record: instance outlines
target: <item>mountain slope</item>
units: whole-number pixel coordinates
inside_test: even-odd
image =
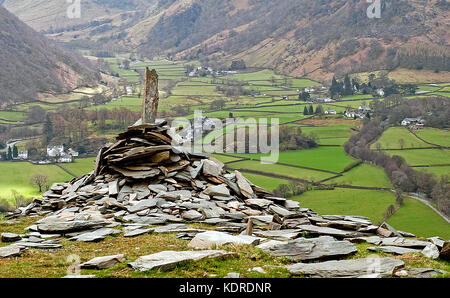
[[[381,19],[369,19],[366,12],[369,4],[359,0],[284,0],[274,1],[252,0],[224,0],[220,1],[198,0],[127,0],[128,6],[120,5],[113,1],[106,7],[103,0],[84,0],[83,15],[76,26],[68,22],[59,22],[59,28],[38,19],[46,19],[44,12],[31,12],[26,6],[31,0],[5,0],[5,5],[23,18],[33,14],[34,20],[29,24],[50,34],[57,39],[95,48],[101,47],[140,52],[147,56],[166,55],[180,59],[198,59],[217,62],[223,66],[229,66],[234,59],[243,59],[248,66],[273,68],[280,72],[297,76],[307,76],[320,81],[327,81],[335,74],[340,75],[350,72],[358,72],[401,67],[413,69],[450,70],[450,38],[449,3],[445,0],[382,0]],[[98,9],[98,17],[92,14],[93,8]],[[64,17],[64,12],[58,16]]]
[[[0,5],[0,105],[15,102],[25,102],[34,99],[38,92],[61,92],[71,90],[79,86],[88,85],[99,80],[99,75],[91,64],[80,56],[70,53],[27,26]]]

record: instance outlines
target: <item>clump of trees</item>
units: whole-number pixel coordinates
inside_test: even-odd
[[[282,184],[277,187],[273,192],[274,195],[280,197],[289,198],[295,196],[300,195],[307,191],[308,187],[309,186],[296,182],[292,181],[288,184]]]

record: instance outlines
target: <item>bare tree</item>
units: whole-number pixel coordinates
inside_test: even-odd
[[[31,185],[39,187],[39,191],[41,194],[43,187],[44,187],[48,188],[49,178],[47,175],[43,174],[35,174],[31,177],[30,182]]]

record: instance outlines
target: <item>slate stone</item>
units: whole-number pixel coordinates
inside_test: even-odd
[[[64,234],[72,232],[81,231],[98,228],[101,228],[109,223],[102,221],[94,221],[74,220],[76,221],[64,222],[49,222],[39,223],[37,226],[38,231],[41,233],[53,234],[57,233],[60,234]]]
[[[250,184],[246,178],[238,171],[235,171],[236,181],[240,191],[242,195],[249,199],[252,199],[255,195],[253,190]]]
[[[24,249],[25,248],[15,245],[10,245],[8,246],[0,247],[0,258],[16,257],[21,255]]]
[[[262,226],[269,225],[273,220],[273,216],[269,215],[267,216],[250,216],[249,218],[255,226],[256,225]]]
[[[127,208],[129,213],[135,213],[151,208],[156,207],[157,203],[157,200],[155,199],[148,199],[140,201],[135,205],[131,206]]]
[[[207,176],[219,177],[222,171],[222,166],[211,160],[205,159],[203,160],[202,161],[203,165],[202,170],[203,168],[203,173],[206,177]]]
[[[437,269],[429,268],[411,268],[407,270],[407,277],[410,278],[431,278],[436,276],[437,275],[446,273],[446,271]]]
[[[45,241],[43,242],[29,242],[25,241],[21,240],[23,241],[17,242],[13,245],[16,245],[22,247],[34,248],[41,249],[57,249],[62,248],[62,245],[50,242]]]
[[[80,267],[82,269],[106,269],[111,267],[117,264],[125,261],[125,255],[123,254],[119,254],[117,255],[98,257],[94,258],[87,262],[81,264]]]
[[[274,203],[270,200],[264,199],[248,199],[245,201],[246,205],[262,208],[267,208],[268,206],[273,204]]]
[[[132,230],[131,230],[124,233],[124,237],[125,237],[129,238],[138,236],[150,233],[152,230],[148,228],[140,228]]]
[[[391,238],[386,238],[382,239],[382,241],[381,245],[386,246],[396,246],[401,247],[418,248],[422,248],[426,247],[429,243],[430,242],[411,239],[407,239],[402,237],[389,237]]]
[[[199,251],[164,251],[150,255],[140,257],[134,262],[127,264],[135,270],[140,271],[147,271],[153,269],[158,269],[161,271],[167,271],[171,270],[176,267],[176,265],[182,262],[189,261],[198,261],[203,259],[222,258],[230,257],[235,255],[234,253],[230,253],[226,251],[222,250],[203,250]]]
[[[286,229],[284,230],[279,230],[259,231],[254,231],[254,233],[253,234],[259,237],[272,239],[276,240],[283,241],[291,240],[297,238],[302,234],[301,230],[290,229]]]
[[[407,248],[403,247],[391,246],[381,246],[377,247],[368,247],[367,250],[377,252],[392,253],[390,254],[402,255],[408,253],[420,253],[421,251],[422,250]]]
[[[299,238],[280,245],[274,246],[266,250],[272,255],[278,257],[283,256],[293,260],[300,260],[304,261],[309,260],[323,259],[338,258],[353,254],[359,250],[350,242],[346,241],[338,241],[329,236],[322,236],[318,238]]]
[[[290,211],[286,209],[275,205],[271,205],[269,208],[269,211],[282,217],[289,217],[295,215],[295,213]]]
[[[289,242],[287,241],[269,240],[265,241],[264,241],[260,244],[256,246],[258,248],[262,250],[267,251],[272,248],[278,246],[282,244],[285,244]]]
[[[435,259],[439,258],[439,254],[440,254],[439,250],[437,246],[431,243],[429,243],[422,251],[422,253],[425,257],[433,259]]]
[[[14,242],[19,241],[21,240],[21,236],[17,234],[11,233],[2,233],[1,236],[1,241],[4,242]]]
[[[445,240],[441,239],[443,238],[437,237],[429,237],[431,238],[427,238],[427,240],[435,245],[439,248],[442,249],[445,243]]]
[[[182,218],[190,221],[195,220],[201,219],[203,216],[202,214],[197,211],[193,210],[189,210],[182,213]]]
[[[158,194],[162,192],[166,192],[168,191],[167,187],[161,184],[152,184],[148,185],[148,188],[153,192]]]
[[[122,231],[108,228],[102,228],[104,229],[99,229],[92,232],[84,233],[80,235],[70,238],[69,240],[73,241],[88,242],[96,242],[104,240],[106,236],[119,234]]]
[[[320,227],[312,225],[300,225],[296,227],[296,228],[300,229],[305,232],[309,234],[313,234],[326,235],[337,237],[342,237],[340,238],[355,236],[356,234],[355,232],[345,231],[337,229],[325,227]]]
[[[228,197],[230,196],[230,192],[228,188],[227,188],[225,184],[221,184],[219,185],[215,185],[207,187],[203,192],[205,194],[211,196]]]
[[[291,274],[298,275],[306,275],[314,277],[329,278],[347,278],[370,277],[392,277],[395,271],[404,267],[404,262],[400,260],[392,258],[362,258],[364,259],[359,259],[335,261],[329,261],[318,263],[299,263],[287,267],[287,269]]]
[[[261,239],[256,237],[249,236],[243,235],[234,236],[226,233],[215,231],[206,231],[208,232],[199,233],[194,237],[188,245],[189,247],[197,249],[210,249],[216,247],[214,246],[219,246],[228,244],[243,245],[258,245]]]

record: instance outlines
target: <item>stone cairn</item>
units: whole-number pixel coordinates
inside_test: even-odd
[[[322,216],[308,209],[300,207],[298,202],[276,197],[269,192],[253,184],[238,171],[227,172],[221,162],[203,153],[192,152],[179,145],[181,141],[174,129],[170,128],[164,120],[155,120],[158,101],[157,73],[147,69],[142,119],[117,136],[115,143],[108,144],[99,150],[93,172],[66,183],[56,183],[44,194],[42,200],[35,200],[29,205],[9,214],[9,218],[24,216],[46,216],[27,229],[32,233],[21,235],[2,233],[2,241],[17,243],[0,249],[0,257],[18,256],[25,247],[51,249],[61,247],[58,237],[64,236],[75,241],[101,241],[107,236],[121,233],[116,227],[123,226],[124,237],[134,237],[152,232],[178,232],[177,237],[191,241],[189,246],[196,249],[209,249],[215,246],[230,243],[255,245],[275,256],[282,256],[301,261],[338,258],[358,252],[352,242],[365,241],[375,245],[369,250],[400,254],[411,252],[421,252],[432,258],[443,257],[448,259],[449,249],[448,243],[437,237],[424,241],[411,239],[414,235],[397,230],[385,223],[380,226],[373,224],[367,217],[334,215]],[[179,259],[181,255],[186,254],[186,258],[211,257],[229,255],[227,251],[193,251],[189,252],[162,252],[153,256],[144,257],[129,265],[138,270],[147,270],[165,264],[166,260],[155,263],[154,258],[158,257]],[[289,267],[290,273],[320,276],[321,269],[304,267],[309,264],[298,263]],[[386,258],[382,263],[385,272],[379,276],[388,276],[403,266],[403,261]],[[186,221],[215,225],[215,231],[209,231],[187,228]],[[363,276],[368,262],[363,263],[354,276]],[[337,268],[346,268],[343,264],[329,264]],[[123,259],[123,256],[113,256],[109,260]],[[149,228],[155,225],[164,225],[156,228]]]

